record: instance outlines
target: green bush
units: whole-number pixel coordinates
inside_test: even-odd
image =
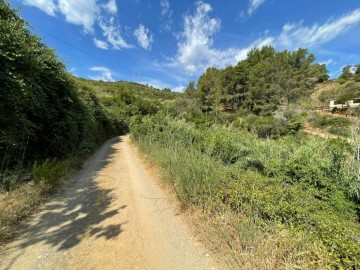
[[[68,161],[57,161],[56,159],[50,160],[48,159],[41,163],[35,162],[33,166],[32,172],[34,179],[35,183],[39,183],[42,182],[47,184],[51,186],[55,186],[62,177],[67,173],[68,167]]]
[[[266,137],[276,138],[286,133],[286,129],[285,125],[280,121],[282,120],[277,119],[272,116],[264,116],[264,117],[253,115],[248,115],[245,119],[245,125],[247,130],[255,134],[260,138],[268,138]]]
[[[313,119],[312,120],[315,127],[322,129],[326,131],[335,135],[346,137],[350,137],[351,135],[351,128],[352,124],[351,120],[348,119],[343,117],[334,117],[323,115],[321,116],[317,116]]]
[[[347,80],[342,78],[338,78],[336,81],[341,85],[345,84],[347,81]]]

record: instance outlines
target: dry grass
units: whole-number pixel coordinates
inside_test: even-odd
[[[45,201],[50,193],[56,192],[58,186],[65,181],[76,171],[73,169],[77,163],[71,163],[71,166],[64,168],[61,172],[57,172],[58,174],[52,170],[54,168],[48,168],[47,173],[54,173],[54,177],[56,177],[56,181],[50,182],[46,179],[42,178],[39,180],[35,177],[34,181],[17,184],[15,183],[13,188],[7,192],[0,189],[0,249],[4,247],[6,243],[13,239],[17,234],[21,222],[34,213],[41,203]]]
[[[339,83],[335,81],[328,81],[323,83],[317,84],[316,89],[316,90],[311,96],[311,98],[315,101],[319,101],[318,99],[320,95],[324,92],[329,91],[331,91],[339,87]]]
[[[223,264],[225,269],[312,269],[326,269],[325,262],[319,248],[309,242],[306,236],[295,238],[288,230],[277,228],[270,232],[261,231],[253,222],[237,216],[230,212],[222,213],[214,215],[197,209],[191,209],[187,214],[193,225],[194,232],[204,245],[210,250],[212,254],[216,254],[217,260]]]
[[[44,194],[49,191],[49,187],[43,184],[36,185],[31,182],[22,185],[16,189],[14,191],[0,194],[0,246],[2,246],[10,239],[15,236],[19,225],[19,222],[34,212],[34,211],[44,199]]]

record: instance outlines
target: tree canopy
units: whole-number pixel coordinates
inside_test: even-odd
[[[314,87],[316,83],[328,80],[327,70],[325,65],[319,64],[314,64],[315,56],[309,53],[307,49],[299,49],[293,52],[287,51],[277,52],[272,46],[266,46],[260,49],[252,49],[245,60],[241,61],[235,66],[230,66],[223,69],[209,68],[206,71],[199,79],[197,87],[197,98],[199,103],[205,110],[218,108],[220,106],[225,106],[233,108],[231,109],[245,108],[257,113],[266,113],[274,109],[277,105],[295,102],[301,98],[308,95],[314,91]]]

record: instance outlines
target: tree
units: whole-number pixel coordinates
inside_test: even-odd
[[[204,110],[211,110],[216,107],[220,104],[221,95],[220,74],[220,70],[216,68],[212,67],[207,69],[205,73],[201,75],[198,82],[196,94],[197,94],[197,98]]]
[[[195,86],[195,82],[194,81],[190,81],[187,87],[184,92],[185,96],[192,98],[196,97],[195,96],[196,90]]]
[[[356,67],[355,72],[354,79],[356,82],[360,82],[360,65],[358,64],[359,65],[355,65],[355,69]]]
[[[346,80],[348,80],[352,78],[353,77],[353,73],[351,71],[352,66],[351,65],[347,65],[342,68],[342,73],[339,78]]]
[[[307,49],[299,49],[293,52],[286,51],[278,52],[272,46],[266,46],[259,49],[251,49],[246,59],[241,61],[235,66],[230,66],[220,70],[214,68],[210,68],[199,78],[197,95],[201,105],[218,108],[220,104],[234,108],[242,107],[250,110],[257,114],[267,114],[274,110],[280,104],[296,102],[301,98],[309,95],[314,89],[315,83],[328,80],[327,70],[325,65],[314,64],[315,56],[309,53]]]

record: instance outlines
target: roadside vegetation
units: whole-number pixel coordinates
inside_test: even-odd
[[[209,222],[218,228],[217,237],[220,242],[223,236],[234,253],[234,260],[243,266],[251,263],[252,268],[263,269],[268,267],[272,269],[287,268],[310,268],[355,269],[360,266],[360,227],[358,214],[360,193],[358,169],[359,161],[354,159],[354,148],[349,144],[341,140],[329,140],[307,137],[302,134],[287,135],[277,139],[261,138],[256,134],[237,128],[228,128],[215,124],[202,128],[191,123],[160,114],[152,117],[134,118],[131,127],[132,138],[143,152],[163,170],[164,177],[174,188],[185,208],[201,209],[209,218]],[[255,243],[259,247],[266,243],[267,250],[253,248]]]

